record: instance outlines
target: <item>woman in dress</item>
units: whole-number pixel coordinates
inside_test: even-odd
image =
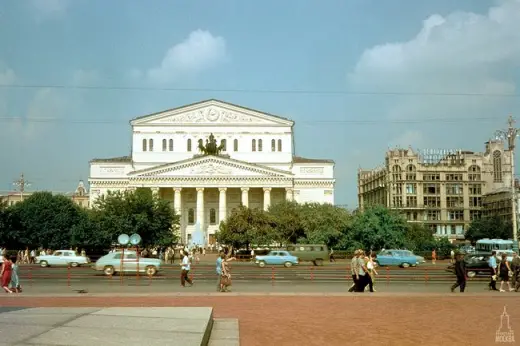
[[[230,265],[229,261],[231,257],[229,253],[226,257],[226,259],[222,261],[221,265],[222,265],[221,286],[221,292],[230,292],[229,288],[232,284],[231,278]]]
[[[504,288],[503,290],[503,285],[506,281],[509,291],[513,291],[510,284],[509,280],[510,278],[509,274],[511,270],[509,263],[507,259],[507,254],[503,253],[501,257],[501,261],[499,265],[499,276],[501,280],[500,288],[500,292],[505,292]]]
[[[11,257],[12,267],[12,274],[10,284],[10,288],[13,292],[20,293],[22,292],[21,286],[19,280],[19,274],[18,276],[19,267],[17,263],[17,258],[14,256]]]
[[[11,282],[12,272],[12,263],[8,257],[6,253],[3,256],[3,262],[2,267],[0,273],[1,281],[1,285],[4,290],[8,293],[12,293],[14,292],[9,289],[10,280]]]

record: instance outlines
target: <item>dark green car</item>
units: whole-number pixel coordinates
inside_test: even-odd
[[[329,261],[330,257],[329,251],[327,245],[321,244],[292,244],[286,246],[286,250],[298,258],[300,262],[312,262],[314,265],[319,266],[323,265],[324,261]]]

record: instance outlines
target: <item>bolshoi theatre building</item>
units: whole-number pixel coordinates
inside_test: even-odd
[[[267,209],[271,204],[286,200],[293,200],[300,203],[313,202],[334,204],[334,161],[326,159],[314,159],[295,156],[294,122],[278,116],[217,100],[208,100],[136,118],[130,122],[132,129],[132,145],[131,156],[90,160],[90,205],[110,190],[133,190],[137,188],[149,188],[161,198],[171,201],[173,207],[181,217],[180,231],[183,242],[190,243],[196,229],[201,231],[206,244],[215,244],[215,235],[220,223],[235,208],[242,204],[249,207]]]

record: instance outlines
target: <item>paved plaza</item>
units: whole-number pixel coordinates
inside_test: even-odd
[[[102,345],[145,345],[153,346],[157,345],[210,346],[234,346],[239,344],[238,321],[230,319],[214,321],[212,308],[204,307],[157,307],[153,308],[141,307],[118,307],[106,308],[84,307],[48,307],[44,308],[0,308],[0,345],[26,346],[33,345],[93,346]]]
[[[330,294],[311,294],[263,295],[259,294],[243,296],[233,293],[226,296],[183,295],[115,296],[110,297],[100,296],[50,297],[0,296],[0,306],[81,307],[154,307],[213,307],[213,318],[238,319],[240,331],[240,345],[253,346],[278,345],[333,345],[372,345],[409,346],[424,345],[450,345],[487,346],[495,344],[495,337],[501,323],[503,312],[506,307],[511,331],[520,330],[520,308],[517,294],[487,294],[483,292],[466,294],[422,293],[383,293],[374,295]]]

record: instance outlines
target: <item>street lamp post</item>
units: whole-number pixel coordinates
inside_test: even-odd
[[[508,148],[511,154],[511,194],[512,216],[513,237],[515,250],[519,249],[518,248],[518,240],[517,217],[517,207],[515,179],[515,149],[516,139],[519,134],[519,129],[514,127],[515,120],[511,114],[508,119],[508,128],[505,130],[498,130],[496,133],[498,137],[502,138],[507,139],[508,143]]]
[[[24,174],[22,173],[20,177],[21,178],[12,183],[15,186],[19,189],[20,193],[20,201],[23,202],[25,188],[30,186],[31,184],[24,178]]]

